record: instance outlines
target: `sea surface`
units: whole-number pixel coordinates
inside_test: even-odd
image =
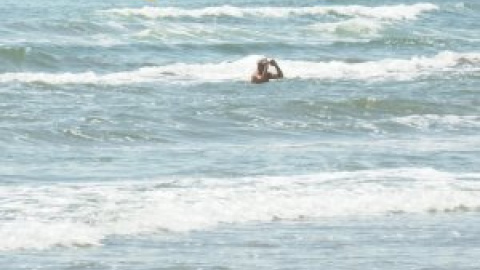
[[[275,0],[185,0],[89,0],[1,0],[0,13],[0,269],[131,270],[177,269],[182,270],[255,270],[259,269],[310,270],[480,270],[480,0],[442,0],[421,2],[414,0]],[[259,86],[248,83],[259,57],[275,58],[287,78]]]

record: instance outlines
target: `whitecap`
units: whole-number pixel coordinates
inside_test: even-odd
[[[443,129],[449,129],[472,128],[480,128],[480,117],[472,115],[445,115],[427,114],[425,115],[412,115],[408,116],[400,117],[393,119],[394,122],[407,126],[425,130],[431,129],[436,127],[440,127]]]
[[[247,7],[223,6],[207,7],[199,9],[186,9],[174,7],[151,7],[151,6],[139,8],[121,8],[105,10],[101,13],[114,14],[124,16],[138,16],[150,19],[163,18],[190,17],[194,18],[211,17],[256,17],[285,18],[299,16],[310,16],[331,14],[335,14],[343,16],[365,17],[381,19],[394,20],[416,19],[422,13],[430,11],[437,10],[438,6],[431,3],[416,3],[418,4],[408,5],[403,4],[388,6],[380,6],[374,7],[354,5],[342,6],[323,6],[301,7]]]
[[[325,23],[316,23],[307,27],[310,29],[317,31],[335,34],[340,35],[360,35],[375,36],[382,30],[384,26],[390,23],[378,20],[362,18],[354,18],[352,19],[344,20],[344,21]]]
[[[422,76],[427,76],[449,72],[461,71],[464,65],[466,72],[475,72],[479,70],[480,58],[480,53],[460,53],[445,51],[432,57],[416,56],[409,59],[387,59],[357,63],[350,63],[342,61],[332,61],[320,62],[277,59],[287,78],[325,80],[410,80]],[[141,68],[137,70],[103,74],[93,72],[73,73],[40,73],[32,72],[4,73],[0,74],[0,83],[18,82],[27,83],[70,84],[94,84],[117,85],[158,82],[173,83],[189,83],[239,81],[246,81],[255,67],[255,62],[261,56],[251,55],[235,61],[226,61],[218,63],[178,63],[162,66]]]
[[[440,171],[430,168],[403,168],[337,172],[326,172],[318,174],[268,177],[264,176],[240,178],[229,181],[212,178],[177,179],[175,188],[166,187],[161,183],[171,183],[172,179],[159,179],[141,183],[121,181],[107,184],[94,183],[65,184],[0,186],[0,200],[8,203],[0,204],[0,216],[3,220],[0,225],[0,250],[37,249],[47,249],[60,246],[68,247],[101,245],[106,238],[116,235],[132,235],[177,232],[183,233],[198,230],[211,230],[221,224],[241,224],[255,222],[271,222],[276,220],[371,215],[384,215],[392,213],[427,213],[433,211],[476,210],[480,205],[480,173],[465,175]]]

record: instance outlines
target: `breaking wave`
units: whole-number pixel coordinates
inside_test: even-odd
[[[259,17],[282,18],[297,16],[304,16],[325,15],[330,14],[344,16],[357,16],[390,20],[395,20],[416,19],[421,13],[430,11],[437,10],[439,6],[429,3],[416,3],[418,4],[408,5],[403,4],[397,5],[372,7],[355,5],[341,6],[324,6],[302,7],[256,7],[258,8],[227,6],[209,7],[198,9],[185,9],[173,7],[156,7],[128,8],[112,9],[103,11],[103,13],[125,16],[138,16],[152,19],[159,18],[165,18],[188,17],[196,18],[207,17]]]
[[[343,35],[376,35],[383,29],[384,25],[388,25],[388,22],[371,19],[361,18],[355,18],[351,19],[338,22],[324,23],[317,23],[309,26],[310,29],[334,34]]]
[[[269,222],[283,220],[296,220],[332,217],[387,214],[396,213],[425,213],[459,211],[478,211],[480,206],[480,174],[452,174],[428,168],[400,168],[371,170],[352,172],[335,172],[301,176],[257,177],[230,180],[222,179],[170,179],[158,180],[147,183],[122,182],[106,184],[87,183],[81,184],[68,184],[0,186],[0,220],[0,250],[35,249],[47,249],[53,247],[92,246],[101,245],[106,238],[115,235],[134,235],[154,233],[183,232],[212,229],[220,224],[243,224],[249,222]]]
[[[466,72],[477,72],[480,67],[480,53],[458,53],[446,51],[432,57],[416,56],[409,59],[387,59],[358,63],[351,63],[340,61],[317,62],[286,60],[278,60],[287,78],[329,80],[408,80],[422,76],[427,76],[443,72],[461,72],[463,66],[467,66]],[[14,73],[0,73],[0,83],[18,82],[27,83],[68,84],[97,84],[116,85],[155,82],[170,82],[175,83],[198,82],[244,81],[249,79],[250,73],[254,70],[256,60],[261,56],[251,55],[236,61],[216,63],[196,64],[178,63],[162,66],[141,68],[137,70],[104,74],[92,72],[76,73],[36,73],[32,72]]]

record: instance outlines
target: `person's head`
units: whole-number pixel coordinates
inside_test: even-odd
[[[258,72],[263,72],[265,68],[266,65],[267,67],[269,63],[267,58],[262,58],[257,61],[257,66]]]

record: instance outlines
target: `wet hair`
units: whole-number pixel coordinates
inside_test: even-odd
[[[258,72],[263,72],[263,69],[265,65],[268,65],[268,59],[266,58],[261,58],[257,60],[257,68]]]
[[[263,65],[268,63],[268,59],[264,57],[257,60],[257,65],[263,64],[261,65]]]

